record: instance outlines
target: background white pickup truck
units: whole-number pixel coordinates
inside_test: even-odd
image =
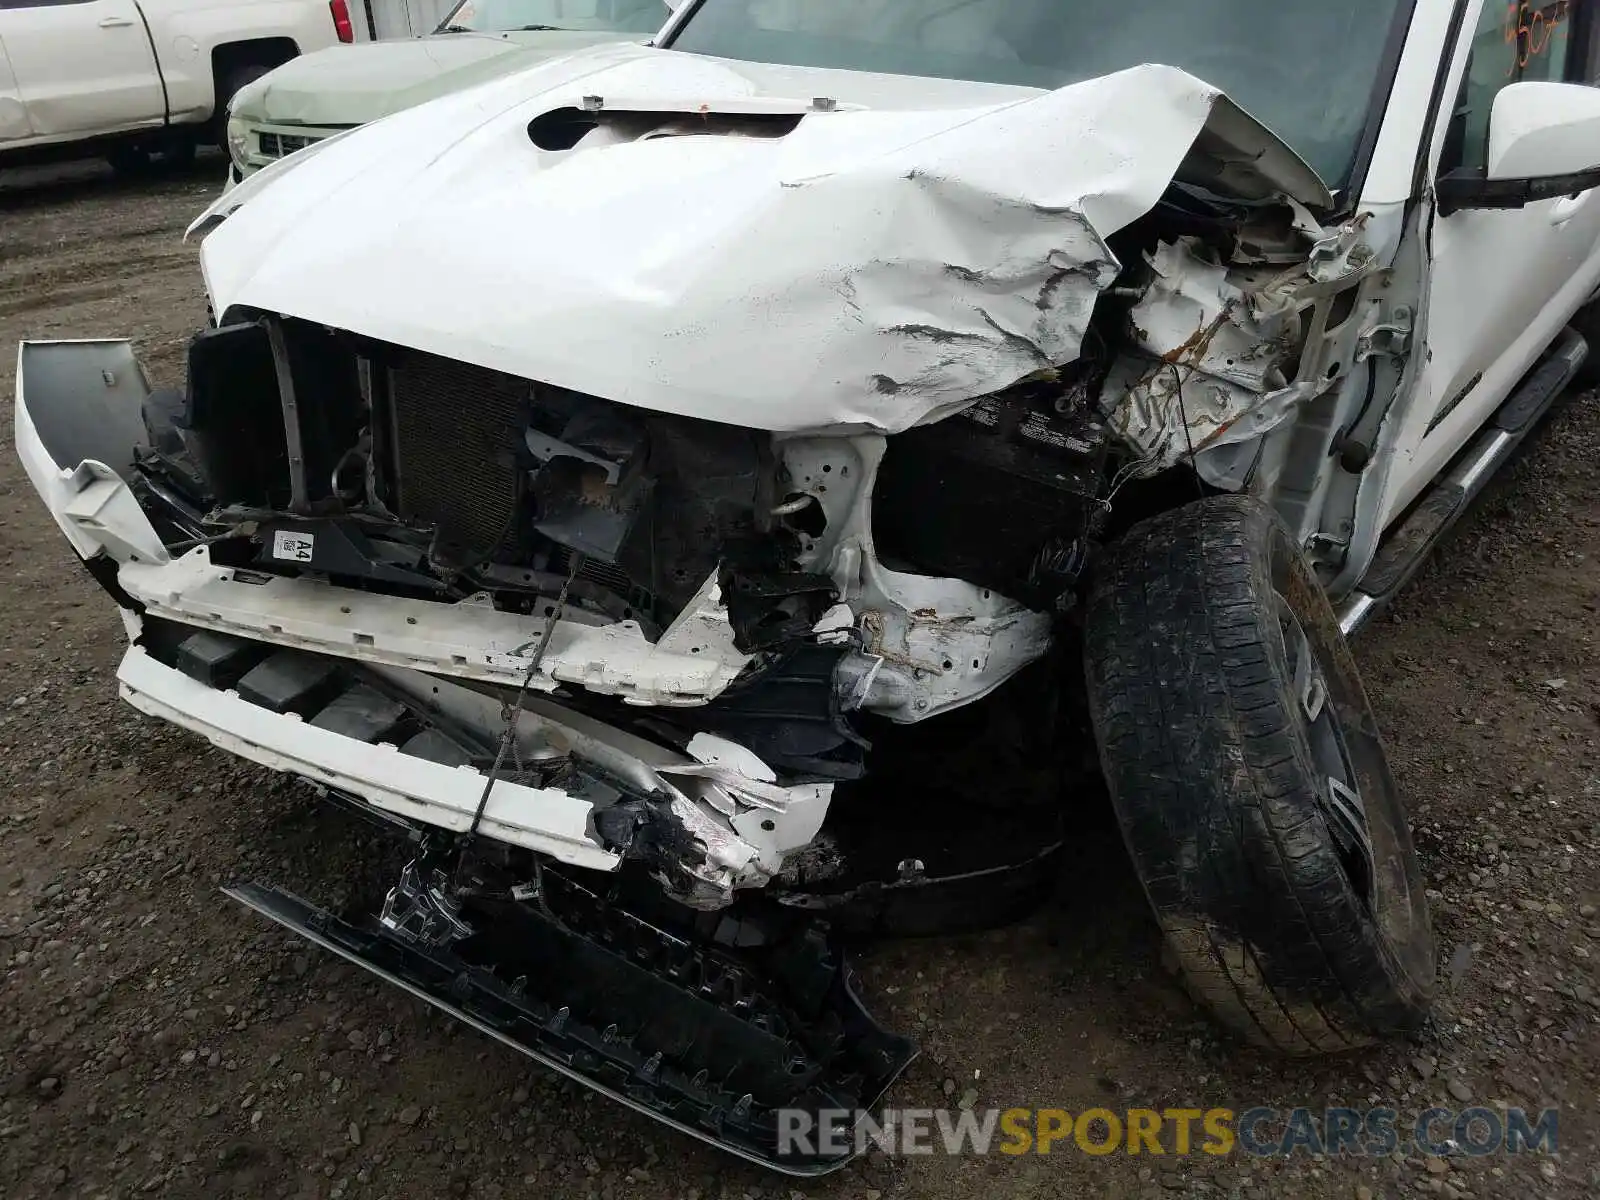
[[[120,170],[146,167],[159,156],[185,159],[199,142],[222,142],[227,101],[239,87],[298,55],[355,38],[348,0],[0,0],[0,163],[66,154],[102,153]]]

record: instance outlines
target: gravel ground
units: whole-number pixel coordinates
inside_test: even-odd
[[[355,832],[292,783],[231,761],[195,739],[147,721],[116,700],[112,674],[124,642],[115,612],[72,560],[11,455],[9,410],[0,431],[0,973],[0,1192],[8,1196],[478,1196],[719,1197],[1207,1196],[1212,1197],[1579,1196],[1600,1194],[1595,1158],[1600,874],[1600,671],[1594,645],[1600,601],[1600,403],[1582,396],[1553,418],[1396,610],[1356,645],[1413,812],[1448,979],[1434,1026],[1417,1042],[1332,1061],[1282,1063],[1220,1039],[1162,967],[1154,928],[1104,813],[1089,813],[1058,897],[1027,925],[981,937],[885,946],[862,965],[870,1003],[889,1026],[915,1032],[926,1051],[893,1095],[899,1105],[1177,1107],[1352,1104],[1561,1106],[1561,1155],[1492,1159],[1116,1157],[868,1158],[821,1182],[795,1183],[736,1163],[581,1091],[259,920],[217,894],[219,882],[288,870],[337,881]],[[19,338],[132,335],[155,381],[178,383],[185,340],[204,319],[195,255],[180,232],[219,184],[214,159],[188,176],[131,187],[94,168],[0,184],[0,401],[10,410],[11,345]]]

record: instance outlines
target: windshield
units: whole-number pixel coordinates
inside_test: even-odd
[[[1177,66],[1220,88],[1293,147],[1334,188],[1345,182],[1351,170],[1385,64],[1391,29],[1404,0],[1011,0],[701,0],[670,44],[678,50],[741,60],[1026,85],[1051,89],[1152,61]]]
[[[664,23],[670,11],[663,0],[463,0],[445,18],[436,32],[503,32],[527,29],[549,29],[593,32],[656,33]]]

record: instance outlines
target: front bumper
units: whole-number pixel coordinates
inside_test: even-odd
[[[276,515],[231,524],[215,557],[204,535],[217,530],[162,481],[172,479],[133,449],[146,443],[145,414],[163,431],[173,400],[153,396],[127,341],[25,343],[19,351],[14,441],[30,479],[72,547],[130,615],[136,645],[121,668],[125,696],[143,710],[198,732],[233,754],[300,775],[401,819],[457,834],[469,828],[584,869],[615,869],[623,857],[645,858],[673,898],[700,910],[726,907],[740,890],[767,887],[820,835],[836,781],[859,776],[861,740],[839,717],[858,708],[910,724],[982,698],[1046,652],[1052,619],[975,584],[890,570],[873,553],[869,505],[884,439],[792,438],[777,445],[790,478],[816,484],[828,532],[807,551],[844,597],[798,644],[758,660],[741,649],[714,570],[652,642],[637,620],[572,607],[558,620],[549,605],[510,611],[482,594],[454,602],[339,585],[339,525]],[[323,728],[325,695],[274,707],[235,689],[242,679],[184,668],[181,641],[203,632],[238,662],[329,678],[348,693],[377,686],[409,697],[408,732],[427,723],[436,707],[469,736],[451,743],[464,755],[425,761],[377,731],[354,741]],[[529,753],[549,751],[581,778],[576,790],[558,770],[496,776],[480,826],[472,826],[507,721],[499,705],[520,694]]]
[[[218,691],[157,660],[139,645],[131,646],[117,669],[121,697],[142,712],[196,732],[221,749],[275,770],[285,771],[362,800],[383,812],[450,831],[464,832],[472,821],[483,787],[483,777],[475,770],[432,762],[402,752],[393,744],[372,745],[310,725],[297,715],[276,713],[242,699],[236,691]],[[483,812],[480,829],[487,837],[533,849],[575,866],[611,871],[619,865],[619,855],[600,846],[592,831],[593,806],[558,790],[498,781]],[[414,684],[425,687],[423,677],[416,676]]]
[[[336,664],[321,681],[277,704],[249,690],[253,675],[214,687],[185,655],[185,644],[212,638],[190,627],[158,620],[150,637],[141,618],[130,612],[124,619],[135,640],[118,669],[121,696],[139,710],[197,733],[228,753],[302,778],[402,821],[460,834],[472,828],[492,840],[533,850],[570,866],[611,872],[620,866],[629,842],[600,831],[639,824],[670,827],[670,852],[657,852],[651,865],[679,876],[683,893],[711,906],[730,899],[735,888],[763,885],[780,869],[786,854],[813,839],[828,809],[831,784],[780,786],[756,756],[733,742],[703,734],[690,740],[688,754],[672,750],[538,696],[524,696],[511,762],[538,764],[558,760],[573,764],[570,784],[540,787],[499,776],[485,799],[485,766],[503,726],[502,707],[511,693],[489,694],[422,671]],[[349,725],[325,719],[350,699],[359,710],[362,697],[385,700],[384,731],[367,740],[339,731]],[[280,651],[250,639],[224,638],[254,664],[267,668],[336,660]],[[411,742],[387,731],[402,728],[457,735],[451,749],[476,745],[483,751],[475,761],[430,758],[439,740]]]
[[[129,485],[130,468],[99,446],[132,446],[143,439],[137,414],[149,388],[126,342],[24,344],[19,356],[14,440],[27,474],[81,559],[111,565],[134,643],[118,671],[122,693],[136,708],[194,731],[231,753],[349,795],[395,817],[458,833],[470,827],[486,782],[480,765],[448,765],[316,727],[311,710],[275,711],[244,698],[229,682],[214,687],[153,652],[150,627],[210,633],[235,642],[334,662],[350,686],[365,680],[409,698],[422,719],[445,719],[492,746],[502,734],[502,699],[523,680],[548,618],[495,611],[489,606],[419,601],[337,587],[325,582],[230,569],[212,562],[204,546],[173,556]],[[673,861],[653,864],[679,879],[682,899],[705,908],[726,904],[738,888],[763,886],[780,870],[785,856],[816,837],[833,792],[826,782],[786,786],[755,753],[720,737],[697,733],[681,753],[544,698],[565,683],[633,705],[700,706],[731,684],[743,665],[711,580],[702,594],[653,645],[631,621],[602,626],[559,620],[524,699],[518,755],[558,747],[584,772],[616,782],[596,801],[564,789],[497,779],[484,806],[479,832],[579,868],[614,870],[627,849],[597,828],[607,804],[635,807],[611,826],[660,824]]]
[[[196,732],[229,753],[295,775],[405,827],[417,853],[378,912],[326,913],[275,888],[245,884],[229,893],[252,908],[545,1063],[682,1130],[778,1170],[815,1175],[842,1165],[854,1151],[849,1133],[911,1060],[915,1049],[870,1022],[827,930],[931,932],[947,923],[978,929],[1024,912],[1053,880],[1059,827],[1003,805],[983,819],[980,838],[964,802],[956,831],[939,828],[930,796],[913,789],[902,804],[844,805],[824,835],[833,785],[793,780],[853,778],[814,736],[816,722],[837,732],[840,677],[887,714],[923,716],[982,697],[1044,651],[1049,620],[971,583],[893,573],[873,556],[868,506],[883,439],[785,439],[780,448],[790,475],[817,484],[836,546],[811,548],[863,605],[864,654],[847,650],[848,604],[810,628],[816,639],[765,658],[752,687],[714,574],[653,642],[635,622],[586,611],[509,612],[485,595],[453,604],[365,590],[324,556],[331,523],[284,530],[278,513],[230,524],[214,557],[204,536],[219,527],[174,491],[186,476],[138,453],[149,418],[163,447],[170,398],[154,397],[126,341],[25,344],[19,354],[14,440],[27,473],[63,534],[120,606],[132,644],[117,673],[122,696],[141,711]],[[789,1154],[781,1133],[797,1110],[846,1135],[841,1153]],[[515,765],[490,780],[489,762]]]
[[[236,164],[237,171],[245,177],[261,169],[355,126],[329,126],[319,127],[267,122],[254,122],[246,120],[244,124],[245,150],[243,162]]]

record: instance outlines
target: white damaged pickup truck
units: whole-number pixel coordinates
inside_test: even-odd
[[[1155,913],[1197,999],[1238,1034],[1289,1053],[1327,1053],[1420,1027],[1434,987],[1434,947],[1407,820],[1345,637],[1386,601],[1584,364],[1589,300],[1600,285],[1600,96],[1504,39],[1499,8],[1429,0],[1329,4],[1138,0],[1092,18],[1057,2],[702,0],[682,5],[656,44],[587,50],[331,137],[246,179],[195,223],[215,325],[195,336],[182,391],[153,390],[125,341],[23,344],[15,444],[54,521],[122,610],[132,644],[118,674],[127,701],[386,820],[411,849],[371,910],[329,913],[264,880],[231,887],[236,899],[619,1100],[746,1157],[798,1174],[832,1170],[860,1147],[849,1135],[916,1052],[866,1016],[843,954],[854,939],[1003,924],[1050,890],[1074,810],[1110,799]],[[822,1137],[786,1138],[796,1110],[824,1121]]]

